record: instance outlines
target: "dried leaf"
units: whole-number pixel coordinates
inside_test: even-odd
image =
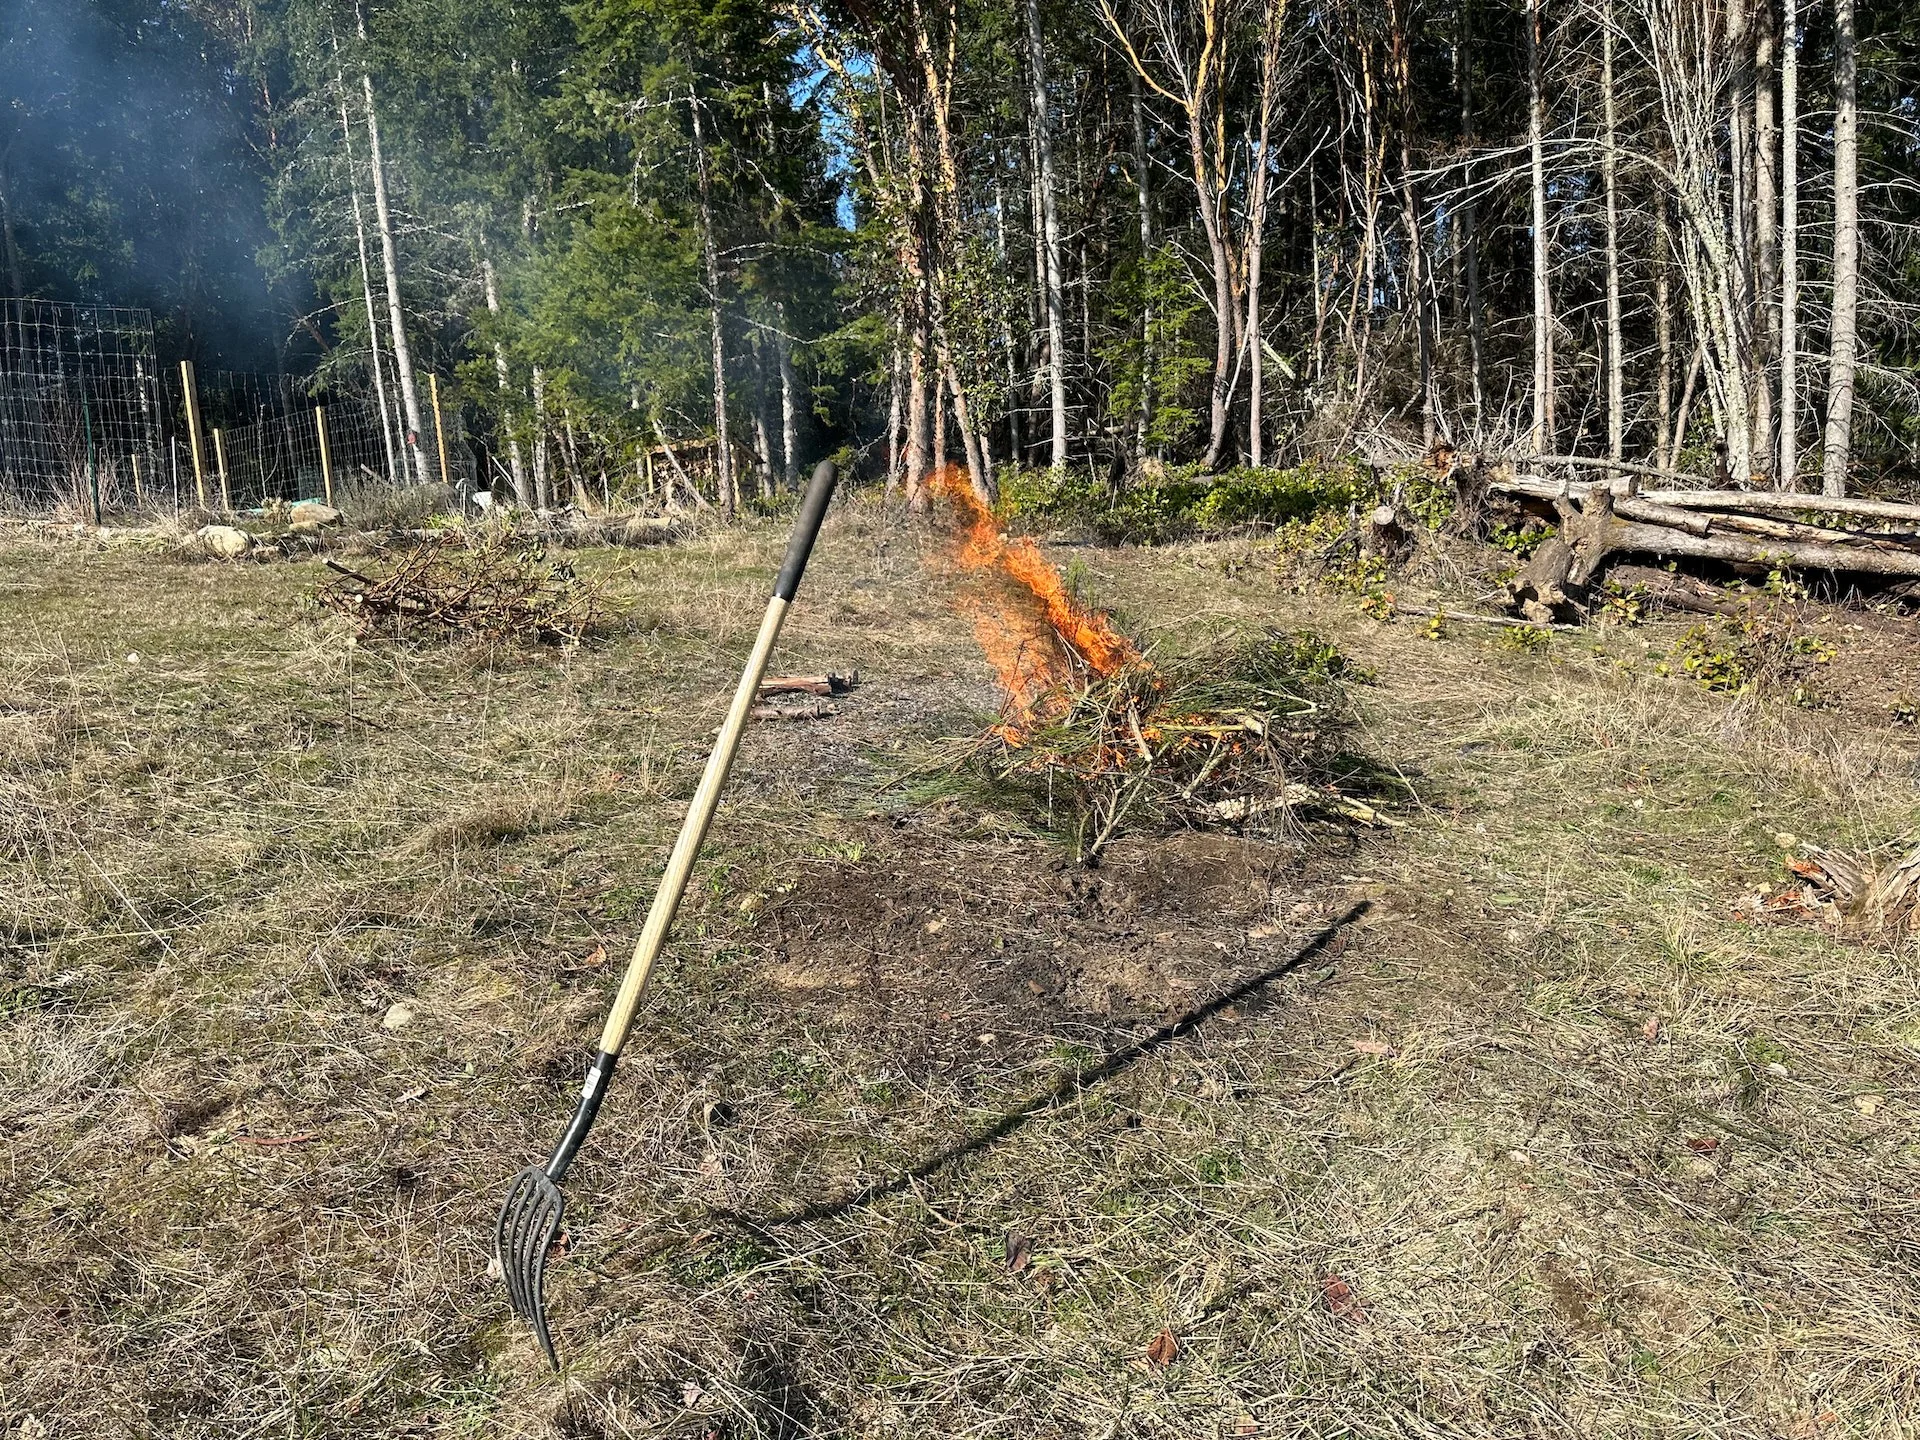
[[[1163,1329],[1149,1342],[1145,1353],[1148,1360],[1155,1365],[1162,1367],[1170,1366],[1179,1355],[1179,1345],[1170,1329]]]
[[[1364,1055],[1383,1057],[1393,1056],[1396,1052],[1392,1045],[1382,1040],[1370,1039],[1357,1039],[1350,1041],[1351,1047],[1355,1052]]]
[[[1686,1144],[1691,1151],[1698,1154],[1711,1154],[1718,1149],[1720,1142],[1719,1137],[1707,1136],[1688,1137]]]
[[[1260,1434],[1259,1424],[1251,1414],[1242,1413],[1235,1420],[1232,1434],[1239,1440],[1244,1440],[1244,1437],[1254,1437]]]
[[[1333,1275],[1323,1282],[1323,1299],[1330,1313],[1338,1317],[1357,1320],[1363,1318],[1363,1309],[1353,1287],[1338,1275]]]
[[[1650,1042],[1657,1038],[1660,1030],[1660,1022],[1658,1017],[1649,1015],[1641,1027],[1641,1034],[1643,1039]]]
[[[1028,1238],[1009,1229],[1004,1236],[1004,1251],[1007,1268],[1011,1273],[1018,1274],[1028,1268],[1032,1260],[1032,1243]]]

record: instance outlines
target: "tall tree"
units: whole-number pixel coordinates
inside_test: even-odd
[[[1859,276],[1858,153],[1858,48],[1854,0],[1834,0],[1834,88],[1835,92],[1833,205],[1832,304],[1822,493],[1837,497],[1846,495],[1852,439],[1858,340],[1857,313]]]

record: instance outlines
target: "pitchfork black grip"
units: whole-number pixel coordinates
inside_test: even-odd
[[[548,1178],[556,1182],[563,1179],[574,1157],[592,1125],[613,1073],[617,1060],[617,1055],[602,1051],[597,1054],[582,1089],[580,1101],[574,1117],[545,1167]]]
[[[784,562],[775,584],[775,597],[791,603],[799,586],[837,480],[837,468],[831,459],[821,461],[815,469],[801,504]]]

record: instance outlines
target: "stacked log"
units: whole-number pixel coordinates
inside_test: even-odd
[[[1630,556],[1713,561],[1739,568],[1816,570],[1901,581],[1920,579],[1920,505],[1883,500],[1785,492],[1684,488],[1642,489],[1643,477],[1684,481],[1688,478],[1645,467],[1594,462],[1576,457],[1534,457],[1533,465],[1601,465],[1620,473],[1620,478],[1595,482],[1551,479],[1507,461],[1486,466],[1486,488],[1535,508],[1552,507],[1560,532],[1543,543],[1508,588],[1513,611],[1537,623],[1561,619],[1611,562]]]

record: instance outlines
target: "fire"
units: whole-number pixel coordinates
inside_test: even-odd
[[[965,527],[956,539],[952,557],[959,569],[986,580],[968,599],[977,638],[1009,699],[1009,732],[1032,720],[1043,697],[1081,679],[1087,672],[1104,677],[1142,661],[1136,647],[1104,617],[1078,604],[1069,593],[1060,574],[1028,538],[1008,538],[958,467],[945,466],[931,476],[932,489],[953,502]]]

